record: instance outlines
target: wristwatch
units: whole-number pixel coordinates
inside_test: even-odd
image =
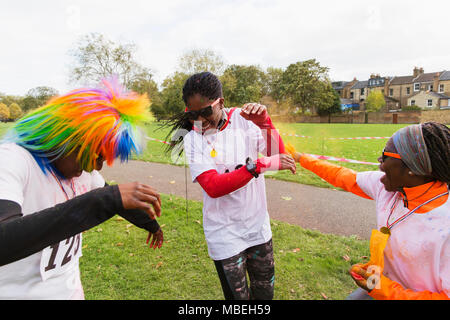
[[[258,178],[259,174],[256,171],[256,163],[252,161],[252,160],[249,156],[246,160],[246,169],[256,178]]]

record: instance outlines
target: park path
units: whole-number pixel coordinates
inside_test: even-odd
[[[355,235],[363,239],[369,239],[372,229],[376,227],[375,208],[375,202],[358,197],[348,192],[316,187],[289,182],[266,178],[266,188],[268,207],[271,218],[300,226],[307,229],[317,230],[321,232],[347,236]],[[155,188],[158,192],[168,194],[185,197],[186,193],[185,174],[185,167],[133,160],[123,164],[118,161],[111,167],[104,166],[101,172],[107,181],[113,180],[117,183],[137,181],[147,184]],[[202,201],[203,196],[201,187],[196,183],[192,183],[189,169],[187,169],[187,181],[188,199]]]

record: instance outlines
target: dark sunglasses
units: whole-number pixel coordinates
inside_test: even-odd
[[[188,120],[193,120],[193,121],[197,120],[199,116],[203,117],[204,118],[211,116],[213,112],[213,106],[215,106],[220,100],[220,98],[217,98],[212,104],[197,111],[188,111],[186,107],[185,111],[185,115]]]
[[[397,159],[401,159],[401,156],[399,154],[390,152],[386,152],[384,148],[382,154],[382,159],[383,163],[388,157],[396,158]]]
[[[206,118],[212,115],[213,111],[212,107],[211,105],[196,111],[187,111],[186,110],[185,115],[188,120],[197,120],[199,116]]]

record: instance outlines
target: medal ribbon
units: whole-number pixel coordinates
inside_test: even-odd
[[[447,192],[445,192],[434,197],[421,204],[415,208],[404,215],[400,217],[391,224],[389,224],[389,220],[398,202],[398,197],[397,200],[391,207],[390,213],[386,222],[386,228],[389,230],[393,228],[394,226],[408,218],[411,215],[421,207],[441,197],[449,194],[449,193],[448,189]]]
[[[59,186],[63,192],[66,198],[66,200],[68,200],[70,199],[60,180],[58,178],[54,173],[50,171],[53,176],[57,182]],[[75,198],[76,194],[74,183],[72,178],[71,181],[71,188],[73,192]]]

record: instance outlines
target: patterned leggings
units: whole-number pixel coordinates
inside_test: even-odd
[[[271,239],[266,243],[251,247],[232,257],[222,260],[214,261],[221,283],[225,299],[230,300],[269,300],[273,299],[274,291],[274,263],[272,241]],[[248,287],[246,273],[248,273],[250,281],[250,288]]]

